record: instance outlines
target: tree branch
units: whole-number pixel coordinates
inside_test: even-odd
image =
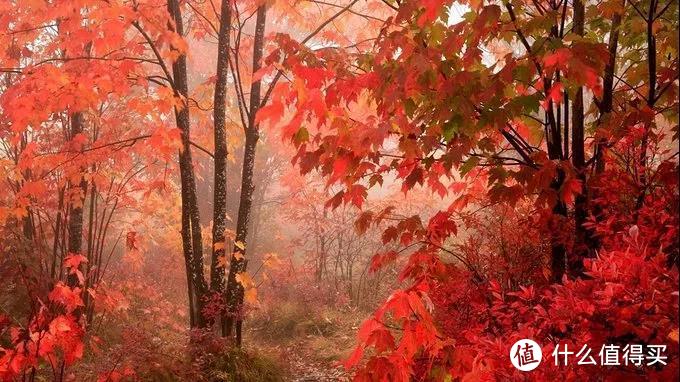
[[[167,79],[170,84],[172,89],[177,93],[177,90],[175,86],[173,78],[164,61],[161,55],[150,36],[146,32],[136,20],[132,24],[140,33],[144,38],[149,45],[158,61],[158,63],[162,69]]]

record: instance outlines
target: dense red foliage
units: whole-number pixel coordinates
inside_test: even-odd
[[[0,331],[10,330],[11,336],[11,347],[6,350],[0,348],[0,379],[5,380],[12,380],[16,376],[21,375],[27,370],[44,362],[50,365],[56,378],[63,378],[64,367],[72,364],[83,356],[84,346],[83,340],[84,330],[72,313],[83,305],[80,292],[81,288],[77,286],[71,287],[59,282],[54,287],[47,297],[43,296],[33,295],[32,309],[33,313],[29,318],[27,323],[13,323],[3,316],[4,320],[0,321]],[[70,256],[67,266],[70,271],[76,273],[81,260],[78,255]]]
[[[0,1],[0,192],[1,276],[6,277],[11,314],[0,313],[0,380],[70,379],[87,349],[99,356],[100,328],[116,352],[113,366],[93,357],[82,374],[104,381],[130,380],[177,369],[173,358],[160,362],[160,342],[170,339],[189,358],[182,379],[199,369],[220,368],[231,346],[241,346],[243,321],[263,304],[299,298],[299,307],[377,307],[357,330],[358,343],[344,364],[357,381],[604,380],[673,380],[680,372],[678,341],[679,192],[678,175],[678,2],[671,0],[459,0],[308,1],[224,0],[219,8],[211,1],[181,0],[97,1]],[[664,365],[599,365],[557,364],[552,350],[567,347],[575,352],[587,344],[596,356],[602,346],[664,346]],[[509,357],[511,344],[526,337],[542,345],[543,364],[529,375],[512,367]],[[203,74],[206,64],[189,56],[218,41],[216,70]],[[280,233],[259,232],[278,202]],[[287,179],[281,162],[300,170],[301,177]],[[240,187],[226,180],[232,172],[243,178]],[[265,201],[271,188],[288,194]],[[214,210],[213,221],[201,221],[205,208]],[[242,156],[235,172],[226,159]],[[167,330],[160,340],[152,330]],[[271,25],[271,15],[285,26]]]
[[[270,63],[283,61],[295,77],[259,116],[278,125],[299,150],[293,160],[304,174],[316,169],[340,189],[327,203],[328,208],[350,203],[362,209],[371,191],[395,180],[405,194],[422,187],[443,199],[444,207],[433,214],[401,215],[393,209],[362,214],[356,225],[362,229],[373,224],[384,226],[383,242],[401,245],[398,250],[376,254],[373,269],[407,256],[400,277],[411,285],[394,293],[358,331],[359,344],[346,366],[359,366],[357,381],[405,381],[417,378],[440,380],[527,378],[521,372],[513,373],[508,357],[509,347],[518,338],[532,338],[542,344],[547,360],[556,344],[601,346],[633,343],[667,345],[669,365],[663,368],[543,367],[531,376],[542,380],[609,377],[613,379],[636,376],[660,380],[678,374],[678,254],[677,113],[677,58],[659,56],[655,48],[678,40],[666,34],[675,24],[655,24],[658,32],[643,42],[618,23],[653,23],[651,16],[620,8],[620,2],[574,3],[573,14],[563,2],[467,2],[460,21],[451,22],[457,6],[442,2],[404,1],[385,25],[373,51],[362,55],[328,49],[317,52],[279,35],[280,50],[269,56]],[[654,60],[646,66],[626,54],[627,49],[643,51]],[[288,119],[279,123],[285,106],[293,110]],[[645,95],[629,85],[644,83]],[[637,69],[619,73],[612,65]],[[663,11],[650,2],[650,15]]]

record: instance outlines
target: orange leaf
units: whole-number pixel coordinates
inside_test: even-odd
[[[257,302],[257,289],[253,287],[248,289],[244,292],[244,297],[245,301],[249,303],[254,304]]]

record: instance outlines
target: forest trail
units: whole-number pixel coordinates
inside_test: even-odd
[[[286,344],[278,344],[258,342],[256,346],[258,353],[267,355],[272,358],[276,359],[287,382],[351,382],[351,376],[340,363],[344,356],[344,352],[337,353],[339,349],[345,348],[347,353],[351,350],[353,345],[351,338],[335,340],[327,337],[313,335],[309,335],[302,338],[291,341]],[[331,345],[336,345],[332,351],[333,356],[329,357],[323,353],[324,349],[319,346],[325,347]]]
[[[350,376],[341,365],[334,366],[332,363],[321,363],[305,358],[299,358],[290,361],[292,362],[288,365],[290,376],[289,382],[345,382],[351,380]]]
[[[278,339],[274,333],[266,333],[267,330],[280,324],[280,322],[260,322],[258,326],[248,331],[251,346],[258,352],[276,360],[286,377],[286,381],[293,382],[347,382],[351,380],[351,375],[344,367],[341,362],[347,358],[356,345],[355,333],[363,318],[363,313],[353,312],[344,312],[344,314],[327,315],[323,318],[312,319],[313,315],[295,320],[298,324],[290,331],[300,335]],[[323,323],[327,326],[320,327]]]

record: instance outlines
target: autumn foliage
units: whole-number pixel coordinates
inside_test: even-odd
[[[678,14],[678,1],[642,0],[483,0],[207,1],[185,0],[101,1],[0,1],[0,278],[0,380],[218,380],[281,379],[274,365],[253,354],[287,352],[283,358],[306,361],[300,343],[342,338],[342,324],[356,332],[356,344],[339,361],[355,381],[674,380],[680,372],[679,315]],[[568,348],[576,352],[586,344],[596,353],[604,346],[664,346],[664,363],[592,365],[561,364],[552,351]],[[543,363],[530,373],[517,370],[509,360],[510,345],[526,337],[542,345]]]
[[[315,169],[327,176],[328,183],[344,186],[327,203],[332,209],[344,203],[362,207],[371,190],[394,178],[405,194],[420,186],[450,202],[433,215],[395,218],[393,208],[360,216],[357,226],[384,225],[383,243],[399,242],[401,249],[375,255],[375,268],[405,255],[401,278],[411,285],[394,293],[358,331],[359,345],[346,364],[351,367],[360,363],[357,380],[461,379],[466,380],[524,378],[507,363],[508,347],[518,338],[535,338],[544,344],[544,355],[558,344],[658,343],[668,345],[670,364],[662,370],[547,368],[533,376],[540,379],[642,376],[660,380],[677,374],[678,284],[677,88],[676,23],[664,23],[663,13],[675,8],[650,2],[646,14],[635,4],[619,2],[575,3],[474,2],[453,6],[440,2],[402,2],[384,25],[373,51],[358,54],[330,49],[315,53],[283,36],[269,62],[283,61],[296,77],[272,104],[266,114],[299,149],[294,159],[304,174]],[[649,25],[647,41],[639,39],[635,27]],[[288,121],[280,123],[276,111],[292,108]],[[500,225],[484,225],[484,219],[504,218]],[[659,49],[674,53],[661,57]]]

